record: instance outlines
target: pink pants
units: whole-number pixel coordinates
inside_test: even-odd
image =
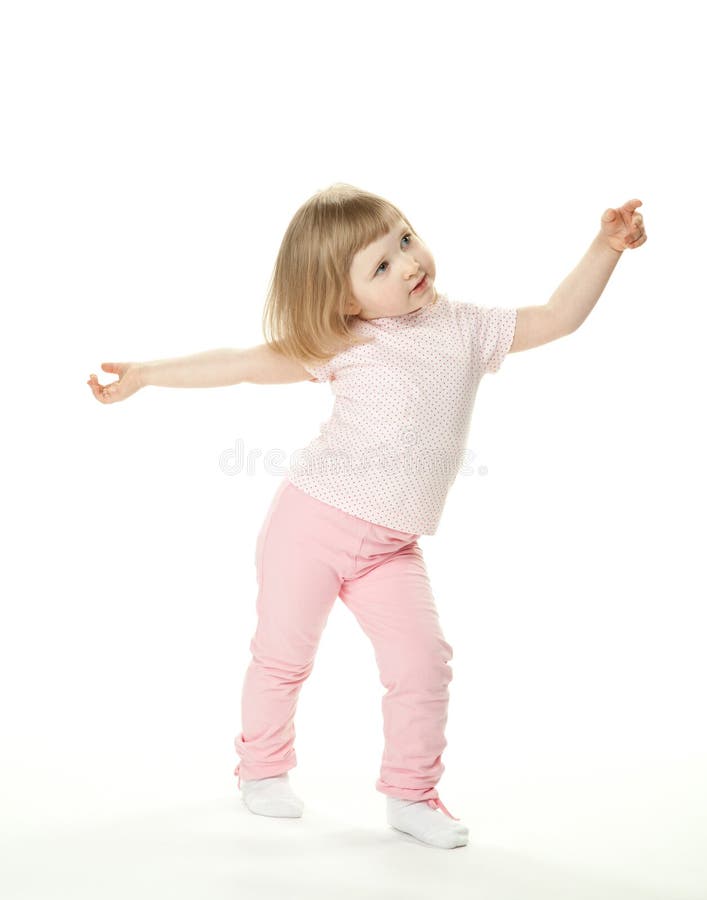
[[[245,675],[242,693],[242,731],[234,741],[240,762],[234,773],[246,780],[273,777],[296,767],[294,718],[300,689],[312,670],[319,641],[337,595],[352,612],[372,642],[382,684],[388,690],[382,700],[385,748],[376,790],[395,798],[425,801],[449,815],[435,788],[445,769],[440,757],[446,745],[444,734],[447,717],[452,650],[442,633],[423,557],[415,535],[368,522],[314,498],[297,488],[285,476],[273,499],[256,541],[257,603],[258,624],[250,645],[252,659]]]

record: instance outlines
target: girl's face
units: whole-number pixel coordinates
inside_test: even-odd
[[[433,257],[426,245],[400,220],[386,235],[362,249],[354,257],[350,270],[350,275],[354,296],[346,309],[346,313],[366,320],[384,317],[393,317],[413,312],[435,301],[436,293],[434,282],[436,271]],[[413,291],[423,277],[422,285]]]

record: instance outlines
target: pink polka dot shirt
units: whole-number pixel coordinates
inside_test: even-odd
[[[466,439],[477,389],[483,374],[497,372],[514,339],[517,309],[483,306],[452,300],[440,292],[437,302],[405,315],[368,320],[354,319],[355,333],[375,337],[372,343],[348,348],[324,364],[304,367],[313,375],[312,381],[329,382],[335,398],[331,419],[321,425],[319,436],[294,456],[287,475],[295,486],[317,499],[367,521],[412,534],[435,534],[449,490],[463,464]]]

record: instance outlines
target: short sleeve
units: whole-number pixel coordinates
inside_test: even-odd
[[[334,358],[327,362],[315,365],[308,362],[301,363],[304,369],[313,376],[309,381],[316,382],[325,383],[332,380],[334,376]]]
[[[478,369],[482,374],[497,372],[513,343],[517,317],[517,309],[505,307],[485,307],[463,302],[461,306],[471,331],[471,341],[474,353],[478,356]]]

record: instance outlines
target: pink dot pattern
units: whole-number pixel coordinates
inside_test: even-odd
[[[486,307],[451,299],[439,293],[437,302],[405,315],[355,321],[356,332],[376,339],[371,343],[347,349],[323,365],[305,367],[315,382],[329,382],[335,399],[331,417],[320,426],[320,434],[305,448],[294,455],[287,477],[299,489],[321,501],[367,521],[414,535],[435,534],[450,487],[463,463],[467,436],[478,385],[484,374],[497,372],[513,342],[517,313],[516,308]]]

